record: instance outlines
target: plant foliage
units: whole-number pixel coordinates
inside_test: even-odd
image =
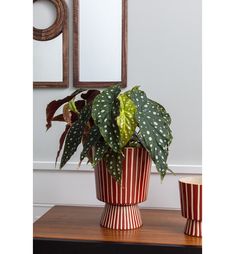
[[[81,142],[82,137],[86,124],[89,120],[91,113],[91,107],[90,105],[86,105],[82,110],[79,116],[77,121],[74,122],[69,130],[69,131],[66,138],[64,149],[60,165],[60,168],[62,168],[76,151],[78,146]]]
[[[96,125],[99,127],[100,132],[102,135],[106,143],[111,147],[113,151],[117,152],[120,151],[120,135],[118,126],[116,120],[117,115],[118,117],[119,111],[119,102],[117,98],[117,97],[120,92],[121,91],[119,86],[114,86],[116,87],[111,87],[104,90],[101,94],[97,95],[93,102],[92,112],[92,116]]]
[[[46,110],[47,120],[47,129],[49,129],[53,121],[62,121],[66,123],[66,127],[60,138],[59,147],[56,158],[57,160],[63,147],[63,152],[60,165],[61,169],[74,154],[81,143],[83,144],[83,149],[80,155],[80,162],[87,157],[89,162],[94,166],[102,160],[104,160],[108,170],[112,177],[120,183],[122,175],[123,148],[127,147],[144,147],[150,155],[162,179],[163,179],[167,171],[172,171],[168,168],[167,159],[170,145],[172,141],[172,133],[170,128],[171,120],[170,116],[162,105],[148,98],[145,93],[137,86],[126,92],[122,93],[119,85],[115,85],[106,89],[101,92],[97,90],[89,90],[87,91],[78,89],[72,94],[61,100],[53,101],[48,105]],[[56,111],[63,106],[63,112],[55,116]],[[75,99],[80,94],[81,99]]]
[[[82,161],[87,155],[89,151],[92,147],[93,146],[97,143],[101,136],[99,129],[95,124],[91,129],[87,137],[86,141],[83,145],[83,149],[80,156],[80,161]]]
[[[158,170],[160,174],[162,179],[163,179],[168,169],[167,161],[168,153],[168,147],[171,143],[172,139],[171,131],[168,124],[170,121],[169,114],[166,113],[164,108],[159,104],[153,101],[148,99],[145,93],[137,88],[132,90],[129,94],[130,97],[134,102],[137,107],[136,120],[140,129],[139,136],[144,146],[149,153]]]
[[[105,156],[105,160],[108,171],[114,179],[116,179],[117,182],[119,182],[121,181],[122,171],[122,159],[123,161],[122,155],[121,153],[117,153],[114,151],[110,149],[109,149]]]
[[[109,148],[109,146],[105,142],[102,137],[96,144],[94,148],[94,155],[93,162],[93,166],[96,166],[99,161],[103,159],[104,156],[107,152]]]
[[[68,96],[63,99],[58,100],[54,100],[48,104],[46,109],[47,125],[46,123],[47,131],[51,126],[52,125],[51,123],[55,113],[58,109],[61,106],[66,103],[73,99],[77,95],[85,90],[83,89],[78,89],[69,96]]]
[[[137,123],[135,117],[136,111],[136,107],[133,101],[125,94],[122,94],[118,96],[118,100],[120,101],[120,109],[119,107],[120,112],[119,116],[117,118],[117,124],[119,128],[120,132],[120,144],[121,148],[125,146],[131,138],[133,135],[137,126]]]

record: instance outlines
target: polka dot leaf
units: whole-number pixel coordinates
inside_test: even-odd
[[[92,111],[92,119],[93,117],[95,123],[99,128],[100,132],[104,139],[106,143],[110,146],[113,151],[118,152],[120,149],[120,136],[119,129],[116,122],[116,118],[119,114],[119,101],[117,97],[120,92],[121,91],[119,86],[113,86],[104,90],[103,92],[96,96],[93,102]]]
[[[131,138],[133,134],[135,131],[137,124],[135,119],[136,107],[133,101],[125,94],[122,94],[118,96],[118,100],[120,101],[120,109],[119,107],[120,114],[117,118],[117,124],[119,128],[120,134],[120,142],[121,148],[125,146]]]
[[[92,147],[93,146],[97,143],[101,136],[99,129],[95,124],[91,129],[86,139],[86,141],[83,145],[83,149],[80,155],[80,161],[81,161],[85,158]]]
[[[108,153],[106,153],[104,158],[105,160],[106,166],[108,170],[108,171],[113,178],[118,182],[122,181],[121,180],[122,174],[122,162],[123,158],[121,154],[122,153],[117,153],[109,149]]]
[[[90,105],[86,105],[81,111],[78,117],[78,120],[73,123],[67,134],[64,147],[63,153],[60,164],[60,168],[64,168],[63,167],[76,151],[78,146],[81,142],[82,137],[86,124],[89,120],[91,116],[91,107]]]
[[[163,106],[158,103],[148,99],[145,93],[137,88],[130,90],[128,96],[130,97],[137,107],[136,118],[140,131],[138,135],[142,143],[151,156],[152,159],[156,166],[159,173],[160,173],[161,179],[163,179],[168,169],[167,161],[168,153],[168,149],[173,137],[172,136],[170,126],[171,120],[169,115],[166,111]]]
[[[93,167],[101,160],[103,159],[105,153],[108,151],[109,147],[105,142],[103,138],[102,138],[96,143],[95,148],[95,152],[93,158]]]

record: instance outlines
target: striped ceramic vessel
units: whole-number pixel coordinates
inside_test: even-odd
[[[185,234],[192,236],[201,237],[202,237],[202,178],[200,177],[187,177],[179,180],[180,197],[181,207],[181,212],[183,217],[187,218],[187,220],[185,228]]]
[[[100,222],[101,226],[108,228],[121,230],[134,229],[142,226],[142,221],[139,209],[137,204],[146,200],[148,191],[149,181],[151,166],[151,158],[148,153],[144,148],[125,148],[124,153],[125,157],[123,161],[123,170],[121,183],[117,183],[108,172],[106,168],[105,163],[103,160],[98,163],[95,169],[96,189],[98,199],[106,203]]]

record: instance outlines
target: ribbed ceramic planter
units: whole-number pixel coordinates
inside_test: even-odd
[[[202,178],[200,177],[187,177],[179,180],[180,197],[181,207],[182,216],[186,218],[187,218],[187,220],[185,228],[185,234],[192,236],[201,237],[202,237]]]
[[[107,171],[104,161],[100,161],[95,168],[96,190],[98,199],[106,203],[104,209],[100,222],[101,226],[108,228],[121,230],[134,229],[142,226],[142,221],[140,212],[137,204],[146,200],[148,191],[149,181],[151,166],[151,158],[146,150],[142,148],[125,148],[124,152],[125,158],[123,161],[123,170],[121,183],[116,182]]]

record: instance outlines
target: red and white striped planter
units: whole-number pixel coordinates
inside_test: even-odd
[[[179,180],[180,197],[181,207],[181,212],[183,217],[187,218],[187,220],[185,228],[185,234],[192,236],[201,237],[202,237],[202,178],[200,177],[187,177]]]
[[[97,197],[99,200],[106,203],[100,222],[101,226],[108,228],[124,230],[137,228],[143,225],[139,209],[137,204],[145,201],[147,197],[151,167],[151,158],[148,153],[144,148],[124,148],[124,155],[122,177],[121,183],[117,183],[108,172],[104,160],[100,161],[95,168],[96,189]]]

